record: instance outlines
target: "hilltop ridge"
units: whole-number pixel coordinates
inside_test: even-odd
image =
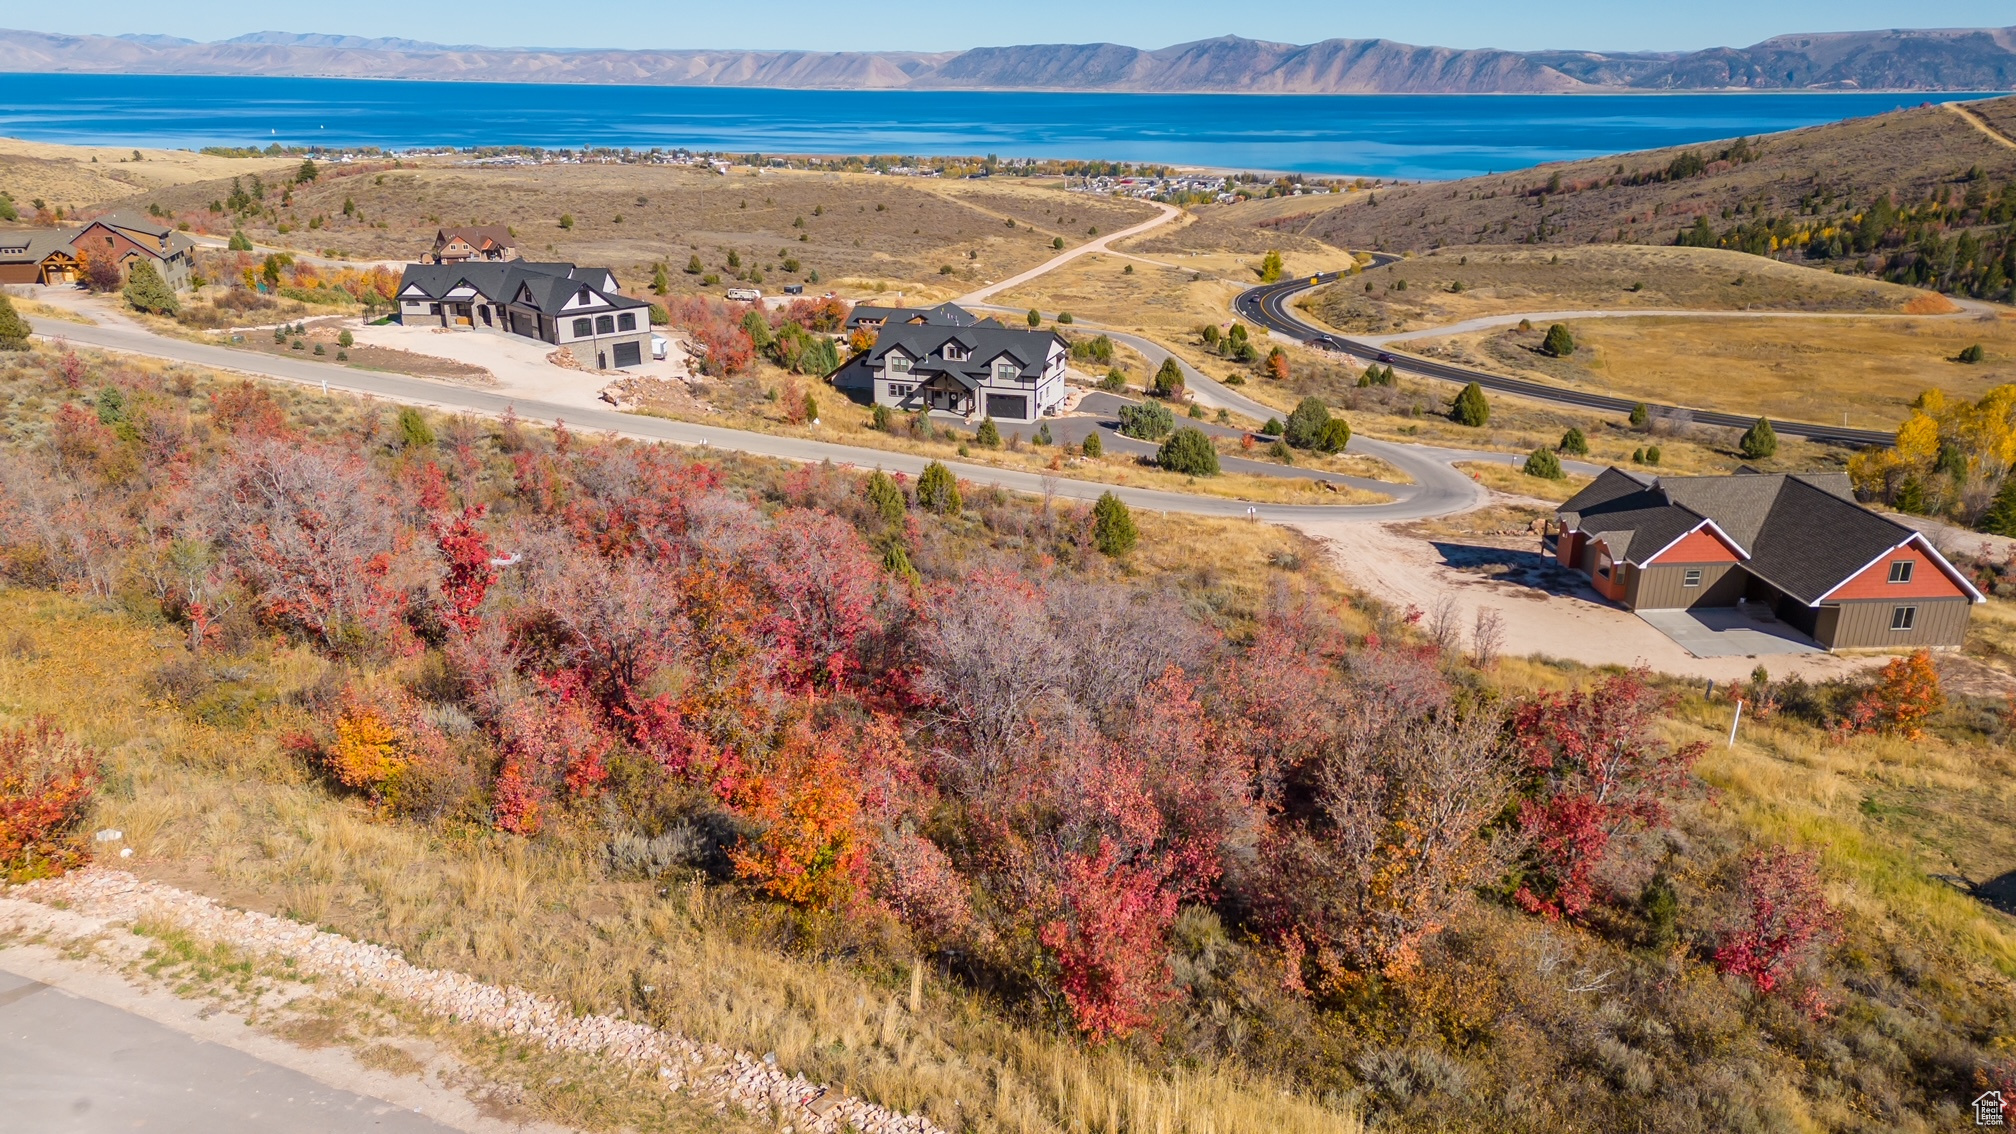
[[[1110,43],[998,46],[951,52],[905,52],[500,48],[330,34],[263,31],[209,44],[165,35],[68,35],[23,31],[0,32],[0,71],[282,76],[846,89],[1085,90],[1150,93],[1551,93],[1704,90],[2016,90],[2016,27],[1981,29],[1900,29],[1783,35],[1744,48],[1722,47],[1690,52],[1516,51],[1412,45],[1383,39],[1331,39],[1303,46],[1229,35],[1152,50]]]

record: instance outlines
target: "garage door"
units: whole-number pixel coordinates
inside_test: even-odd
[[[988,416],[1006,420],[1028,420],[1028,400],[1026,396],[1016,395],[989,394],[986,399]]]
[[[614,365],[618,368],[634,366],[641,364],[641,347],[639,343],[633,342],[620,342],[613,345],[613,357]]]

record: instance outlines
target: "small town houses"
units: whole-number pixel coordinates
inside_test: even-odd
[[[515,238],[506,226],[489,225],[439,229],[432,250],[421,257],[420,263],[449,264],[472,262],[502,262],[520,260],[520,254]]]
[[[584,366],[598,371],[638,366],[651,356],[650,304],[621,294],[615,277],[608,269],[579,267],[566,263],[513,261],[407,265],[396,293],[401,324],[467,328],[513,334],[568,348]]]
[[[189,287],[194,267],[195,242],[187,235],[139,215],[121,211],[110,213],[74,228],[0,230],[0,284],[33,284],[56,285],[82,282],[87,263],[104,257],[118,264],[123,278],[137,261],[149,261],[168,286],[179,291]]]
[[[875,330],[875,344],[847,361],[831,377],[836,388],[905,412],[926,410],[950,413],[971,419],[990,417],[1000,423],[1030,423],[1058,411],[1065,397],[1066,343],[1053,332],[1011,328],[948,303],[929,309],[854,308],[848,328]]]

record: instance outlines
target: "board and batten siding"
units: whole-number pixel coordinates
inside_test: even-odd
[[[1686,609],[1700,607],[1733,606],[1745,592],[1748,576],[1733,563],[1683,564],[1666,564],[1663,559],[1655,565],[1633,571],[1629,578],[1626,606],[1634,610]],[[1685,575],[1690,570],[1701,571],[1700,586],[1690,587],[1685,586]]]
[[[1963,643],[1972,604],[1968,598],[1901,597],[1894,599],[1851,601],[1825,604],[1818,609],[1813,637],[1828,649],[1958,647]],[[1917,608],[1912,630],[1905,631],[1890,630],[1894,610],[1901,605]]]

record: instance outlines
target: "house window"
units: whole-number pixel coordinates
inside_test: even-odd
[[[942,350],[942,357],[949,361],[964,361],[968,356],[968,352],[953,344],[947,343]]]
[[[431,315],[437,316],[441,314],[441,304],[437,303],[430,303],[428,313]]]
[[[636,318],[634,313],[626,312],[617,315],[617,329],[623,331],[632,331],[636,329]]]
[[[1890,562],[1888,581],[1894,584],[1907,584],[1911,582],[1914,568],[1914,561],[1908,560]]]
[[[1893,608],[1890,629],[1894,631],[1909,631],[1915,628],[1916,606],[1900,606]]]
[[[572,333],[575,338],[589,337],[592,333],[592,321],[587,318],[577,318],[572,321]]]
[[[1000,381],[1008,381],[1017,376],[1018,369],[1013,362],[1004,359],[998,360],[994,365],[994,377]]]
[[[613,317],[609,315],[602,315],[595,318],[595,329],[597,333],[602,334],[614,333],[615,325]]]
[[[912,360],[902,355],[892,354],[887,358],[887,368],[890,374],[908,374],[912,368]]]
[[[1684,572],[1683,586],[1687,588],[1697,588],[1701,585],[1703,572],[1700,568],[1688,569]]]

